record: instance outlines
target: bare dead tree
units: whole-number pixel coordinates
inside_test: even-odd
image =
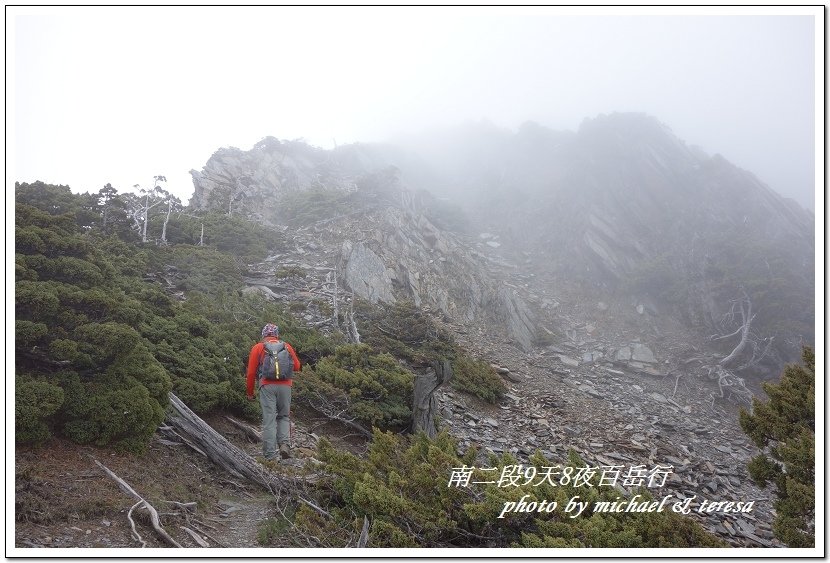
[[[172,212],[174,207],[174,197],[172,194],[168,194],[167,203],[168,201],[168,210],[163,224],[161,238],[162,243],[165,244],[167,243],[166,234],[169,221]]]
[[[351,295],[349,311],[347,317],[347,333],[351,342],[360,344],[360,335],[356,323],[354,319],[354,292],[352,292]]]
[[[710,341],[718,341],[740,335],[739,341],[729,354],[717,363],[721,366],[727,366],[735,364],[740,357],[744,356],[747,349],[751,349],[751,354],[748,360],[735,369],[739,371],[757,364],[770,352],[774,337],[762,338],[752,330],[752,324],[757,315],[753,310],[753,303],[744,287],[739,287],[742,295],[739,299],[733,301],[729,311],[721,318],[721,325],[733,326],[737,323],[737,329],[727,334],[710,336]],[[736,319],[740,313],[740,322]]]
[[[337,277],[337,266],[335,265],[333,269],[327,272],[323,286],[322,294],[331,299],[333,312],[332,315],[332,322],[335,328],[339,330],[339,301],[338,297],[339,289]],[[322,325],[326,323],[318,323]]]
[[[170,194],[165,191],[161,186],[162,183],[167,181],[165,176],[159,175],[153,176],[154,182],[152,189],[145,189],[136,184],[133,187],[139,191],[139,197],[134,199],[130,215],[134,222],[134,226],[141,236],[144,243],[148,242],[147,233],[147,229],[149,220],[150,210],[166,201],[165,196],[169,198]]]
[[[711,393],[713,407],[716,399],[735,400],[740,404],[744,404],[751,407],[752,403],[753,393],[745,386],[744,379],[736,376],[731,372],[720,365],[708,367],[708,375],[710,379],[717,380],[718,386],[718,393]]]
[[[337,278],[338,274],[337,269],[337,265],[335,264],[332,277],[332,281],[334,286],[333,291],[332,297],[333,305],[333,319],[336,328],[338,325],[339,314],[338,291],[338,282]]]
[[[743,351],[747,343],[749,336],[752,322],[756,316],[752,312],[752,302],[745,290],[741,288],[743,296],[737,303],[733,302],[732,308],[729,314],[730,318],[734,319],[735,315],[735,308],[736,304],[740,306],[741,321],[737,330],[731,334],[716,338],[716,340],[733,336],[740,333],[740,340],[729,355],[722,359],[719,363],[721,365],[727,365],[734,361]]]

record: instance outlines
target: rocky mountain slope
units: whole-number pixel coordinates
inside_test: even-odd
[[[695,513],[691,516],[733,546],[774,547],[772,493],[756,488],[745,467],[757,450],[738,427],[737,412],[764,378],[775,377],[803,343],[812,344],[814,244],[812,216],[722,158],[685,145],[660,123],[646,116],[622,114],[587,120],[578,132],[556,132],[528,123],[515,134],[480,125],[450,132],[426,146],[349,145],[329,151],[267,137],[249,151],[220,148],[194,176],[193,210],[245,216],[280,232],[280,249],[260,262],[244,265],[245,289],[283,303],[294,316],[325,333],[343,332],[354,342],[370,321],[355,308],[357,301],[379,310],[401,301],[412,302],[475,357],[491,363],[509,387],[505,397],[491,405],[443,384],[420,400],[428,418],[460,439],[460,447],[479,446],[479,466],[488,465],[487,452],[511,452],[521,464],[537,449],[553,461],[563,461],[570,447],[595,467],[671,465],[672,473],[655,496],[755,503],[754,511]],[[15,481],[19,503],[16,546],[134,546],[115,487],[89,460],[101,450],[53,443],[62,470],[58,474],[43,465],[43,451],[18,451]],[[254,547],[274,504],[266,495],[233,480],[183,445],[155,435],[146,460],[108,453],[105,463],[155,497],[181,502],[199,498],[198,516],[174,505],[164,516],[181,525],[171,531],[183,546],[200,545],[187,526],[211,546]],[[313,412],[296,413],[294,435],[300,460],[312,458],[323,435],[341,448],[361,452],[366,437]],[[208,422],[253,455],[259,449],[225,419],[214,417]],[[740,338],[741,327],[748,336],[730,380],[720,376],[723,363]],[[175,270],[164,274],[164,289],[182,299]],[[70,521],[51,520],[28,510],[49,513],[50,506],[70,515]],[[420,365],[414,370],[417,380],[437,375]],[[162,467],[176,468],[173,478],[159,473]]]
[[[319,189],[348,198],[335,209],[322,208],[323,214],[311,214],[308,220],[289,228],[302,258],[299,265],[302,269],[335,274],[342,287],[371,302],[391,303],[397,299],[410,299],[420,307],[429,307],[460,322],[496,322],[522,348],[529,348],[535,335],[535,325],[529,307],[512,292],[482,273],[489,257],[474,251],[457,234],[442,230],[431,221],[421,199],[400,184],[398,170],[389,167],[356,175],[352,166],[336,164],[345,161],[303,145],[290,144],[285,147],[286,159],[278,159],[259,145],[248,153],[221,150],[213,156],[201,174],[194,173],[195,194],[192,205],[198,209],[226,206],[250,218],[277,225],[283,220],[280,198],[292,193]],[[270,261],[283,265],[294,265],[298,260],[275,255]],[[266,269],[266,279],[274,273]]]
[[[498,405],[489,405],[473,397],[444,387],[435,392],[441,425],[460,439],[461,446],[478,445],[484,453],[509,451],[523,461],[538,448],[551,459],[563,460],[568,448],[575,448],[592,466],[672,464],[675,473],[661,494],[671,494],[680,499],[695,496],[713,501],[755,501],[758,509],[748,514],[717,513],[696,515],[706,527],[736,546],[780,546],[771,535],[772,500],[768,492],[759,490],[748,477],[745,464],[757,451],[737,425],[738,404],[715,398],[717,385],[707,377],[706,366],[717,361],[705,341],[677,320],[650,313],[639,301],[595,301],[539,288],[534,276],[517,274],[521,264],[508,258],[489,255],[479,275],[498,282],[518,302],[527,304],[543,333],[549,331],[549,343],[538,342],[528,350],[503,340],[497,324],[468,322],[433,309],[439,324],[476,355],[498,367],[510,391]],[[349,228],[302,229],[290,235],[295,250],[255,266],[248,281],[252,289],[287,303],[305,303],[304,318],[311,325],[332,327],[332,322],[315,303],[315,299],[330,297],[330,280],[342,253],[325,253],[328,237],[344,237],[358,226],[348,222]],[[276,270],[284,268],[300,268],[308,275],[274,281]],[[484,257],[498,249],[470,239],[466,242]],[[348,296],[340,305],[348,307]]]
[[[222,209],[303,233],[310,229],[329,253],[325,268],[341,267],[336,276],[351,291],[374,302],[405,298],[431,307],[461,322],[492,322],[525,350],[554,325],[545,327],[539,315],[546,303],[564,299],[633,300],[653,314],[669,315],[706,335],[719,336],[733,331],[723,317],[744,294],[755,306],[755,346],[769,342],[763,361],[755,361],[756,373],[775,376],[786,361],[798,361],[801,344],[813,342],[814,217],[796,204],[779,196],[750,173],[684,143],[656,119],[640,114],[615,114],[585,121],[577,133],[560,133],[527,123],[515,134],[479,124],[403,149],[388,146],[355,144],[327,151],[267,137],[250,151],[223,149],[214,154],[201,172],[192,171],[195,191],[192,205],[197,209]],[[290,203],[308,194],[342,194],[343,198],[292,224]],[[485,272],[507,258],[517,266],[505,279],[494,279]],[[533,287],[534,303],[528,303],[512,285]],[[727,340],[714,349],[726,355],[734,344]]]
[[[505,401],[492,407],[442,387],[436,394],[443,425],[465,443],[527,457],[537,447],[556,459],[570,446],[596,465],[668,463],[676,468],[666,490],[677,497],[758,502],[753,514],[699,514],[706,526],[734,545],[777,546],[770,532],[771,499],[750,482],[744,466],[755,450],[737,426],[737,404],[747,402],[748,395],[729,396],[712,374],[737,341],[716,337],[732,332],[738,309],[750,303],[752,357],[743,368],[750,389],[796,358],[800,345],[813,343],[813,215],[775,193],[749,173],[680,141],[659,121],[643,115],[617,114],[586,121],[577,133],[556,132],[528,123],[515,134],[480,125],[445,136],[427,147],[413,143],[406,151],[384,146],[354,145],[326,151],[269,137],[250,150],[220,149],[194,177],[193,207],[242,214],[284,231],[292,249],[249,267],[248,286],[275,299],[302,305],[304,318],[311,326],[335,328],[331,307],[347,308],[355,296],[382,307],[397,300],[412,300],[476,354],[498,366],[512,388]]]
[[[523,257],[522,268],[558,287],[576,282],[599,299],[604,291],[633,296],[709,335],[722,333],[722,317],[744,288],[756,300],[757,328],[766,337],[775,336],[774,352],[762,372],[774,375],[784,361],[797,361],[802,343],[813,342],[814,216],[795,203],[778,195],[749,172],[737,168],[719,155],[709,156],[700,149],[688,146],[656,119],[640,114],[614,114],[585,121],[576,133],[555,132],[529,122],[515,134],[479,124],[431,144],[413,143],[413,150],[425,151],[425,161],[433,163],[435,188],[466,205],[480,229],[496,235],[504,253]]]

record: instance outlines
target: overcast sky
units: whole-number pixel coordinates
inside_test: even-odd
[[[823,44],[822,8],[770,9],[615,8],[567,10],[558,8],[250,7],[235,8],[55,7],[51,8],[7,8],[7,182],[40,180],[71,185],[74,191],[96,191],[109,181],[122,192],[135,184],[150,186],[155,175],[166,175],[169,189],[186,201],[194,190],[188,171],[201,168],[216,149],[227,145],[249,150],[261,137],[302,138],[317,146],[384,140],[394,135],[484,118],[513,130],[528,119],[556,129],[576,130],[583,119],[615,111],[643,111],[663,121],[681,138],[755,173],[775,190],[814,210],[816,133],[823,137],[823,122],[816,126],[816,88],[823,88],[823,76],[817,77],[817,44]]]

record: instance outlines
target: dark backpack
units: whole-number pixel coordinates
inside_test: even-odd
[[[258,373],[259,379],[271,381],[292,379],[293,373],[293,360],[290,354],[286,348],[285,343],[281,341],[273,342],[267,341],[263,343],[264,345],[264,352],[259,366]]]

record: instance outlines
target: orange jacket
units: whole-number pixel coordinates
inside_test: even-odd
[[[278,342],[279,338],[268,336],[253,346],[250,352],[247,370],[247,396],[253,396],[255,383],[257,378],[257,371],[264,352],[264,346],[263,342]],[[301,372],[301,364],[292,346],[285,341],[285,346],[293,360],[293,372]],[[292,379],[287,380],[277,380],[273,381],[267,380],[262,381],[263,384],[273,384],[292,385]]]

